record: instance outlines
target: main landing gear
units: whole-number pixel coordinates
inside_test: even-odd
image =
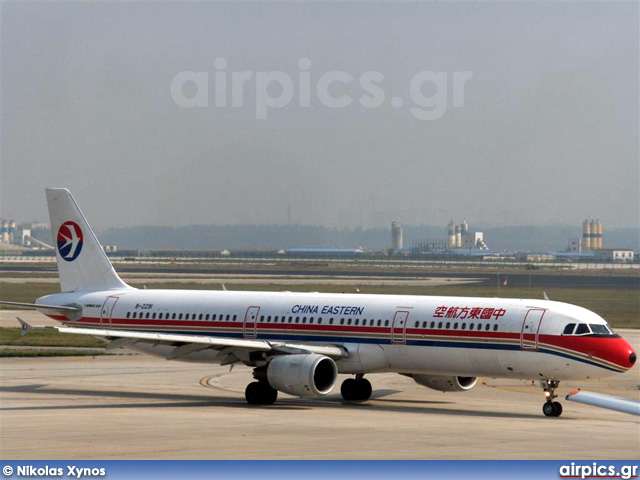
[[[558,398],[555,394],[555,390],[559,385],[559,381],[553,380],[544,380],[540,382],[543,389],[546,398],[546,402],[543,406],[543,412],[545,416],[550,417],[559,417],[562,413],[563,409],[561,404],[553,399]]]
[[[276,401],[278,394],[277,390],[273,389],[267,382],[260,381],[249,383],[245,391],[245,397],[247,402],[252,405],[271,405]]]
[[[341,394],[344,400],[349,401],[366,401],[371,397],[372,391],[372,387],[370,382],[363,378],[364,374],[359,374],[354,378],[345,379],[341,386]]]

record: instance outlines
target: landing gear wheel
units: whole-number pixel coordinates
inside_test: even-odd
[[[370,382],[364,378],[356,379],[351,378],[344,381],[341,386],[341,394],[344,400],[349,401],[364,401],[370,399],[372,392],[372,387]]]
[[[340,391],[342,396],[344,400],[348,401],[352,401],[356,399],[357,393],[357,383],[355,379],[349,378],[342,383]]]
[[[268,405],[272,404],[276,401],[278,392],[269,385],[263,382],[253,382],[246,386],[245,394],[245,398],[248,403],[252,405]]]
[[[558,397],[555,394],[555,390],[559,385],[559,381],[555,380],[545,380],[541,382],[541,386],[544,390],[545,395],[547,399],[546,403],[543,406],[543,412],[545,416],[550,417],[558,417],[562,414],[563,410],[562,405],[558,402],[553,400]]]
[[[559,417],[562,413],[563,409],[561,403],[553,401],[555,402],[546,402],[543,406],[543,412],[545,416],[552,417]]]
[[[542,410],[545,416],[550,417],[555,416],[554,413],[555,410],[552,402],[546,402],[543,406]]]
[[[360,385],[358,385],[358,400],[363,401],[367,400],[371,397],[372,393],[372,385],[367,379],[362,379],[356,382]]]

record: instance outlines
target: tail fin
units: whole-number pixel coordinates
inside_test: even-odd
[[[56,248],[56,256],[62,292],[88,291],[122,289],[131,288],[120,279],[100,245],[94,233],[80,210],[69,190],[62,188],[47,188],[46,192],[54,244]]]

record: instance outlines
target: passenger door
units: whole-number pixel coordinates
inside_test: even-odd
[[[100,325],[105,328],[111,328],[111,320],[113,309],[115,305],[119,299],[119,297],[109,296],[105,301],[103,305],[101,310],[100,321]]]
[[[257,330],[258,316],[260,310],[260,306],[249,306],[244,317],[243,336],[246,338],[256,338],[257,334]]]
[[[394,316],[391,329],[391,342],[394,344],[404,344],[406,341],[406,327],[409,315],[409,311],[397,311]]]
[[[526,314],[522,324],[521,333],[521,349],[526,350],[538,350],[538,339],[540,327],[546,310],[544,309],[529,309]]]

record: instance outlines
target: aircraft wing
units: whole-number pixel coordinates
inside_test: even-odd
[[[577,390],[570,393],[566,396],[566,400],[609,409],[640,416],[640,403],[636,401],[598,393],[582,391]]]
[[[65,334],[88,335],[99,337],[109,340],[108,350],[133,345],[138,342],[151,342],[172,345],[176,347],[169,359],[177,359],[189,353],[203,350],[207,348],[220,349],[226,348],[243,350],[249,352],[255,351],[272,352],[279,354],[314,353],[334,358],[348,357],[348,352],[340,346],[297,343],[238,338],[227,338],[194,334],[172,334],[156,332],[144,332],[110,329],[72,327],[60,326],[32,326],[18,317],[22,327],[22,336],[32,329],[44,329],[53,330]]]

